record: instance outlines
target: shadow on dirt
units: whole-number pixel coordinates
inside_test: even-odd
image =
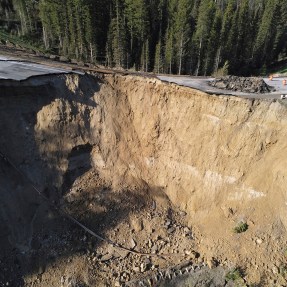
[[[11,182],[11,185],[1,185],[1,195],[5,189],[11,191],[11,197],[1,201],[2,230],[1,239],[0,265],[1,269],[0,278],[0,286],[4,286],[8,281],[11,286],[25,286],[24,277],[31,274],[36,275],[39,280],[46,269],[52,267],[60,262],[68,262],[75,256],[87,256],[88,252],[97,250],[103,242],[94,237],[62,215],[53,207],[55,203],[50,204],[40,197],[25,178],[19,175],[10,164],[1,159],[0,164],[1,178],[6,177],[5,182]],[[83,190],[73,198],[67,197],[60,207],[94,232],[104,237],[107,232],[115,229],[120,222],[128,217],[130,213],[144,208],[148,200],[144,192],[135,190],[127,190],[120,192],[113,192],[109,186],[105,186],[101,184],[92,187],[92,191],[87,192]],[[29,200],[16,200],[26,193]],[[96,177],[95,171],[90,170],[93,176]],[[13,178],[18,178],[14,186]]]
[[[41,256],[36,251],[42,244],[34,238],[36,233],[41,234],[41,230],[45,230],[47,234],[60,234],[64,233],[63,220],[51,214],[48,203],[43,201],[31,185],[30,181],[53,202],[57,203],[61,196],[61,192],[54,181],[58,174],[57,161],[51,162],[43,157],[39,150],[39,144],[36,140],[35,127],[37,123],[37,115],[39,111],[56,100],[67,100],[74,108],[78,102],[88,108],[95,108],[97,105],[92,96],[100,89],[99,80],[89,76],[79,78],[79,83],[74,87],[80,91],[72,91],[74,83],[70,83],[70,88],[65,84],[66,76],[51,77],[51,76],[31,78],[27,81],[19,83],[11,81],[1,81],[0,86],[1,91],[0,98],[0,152],[6,156],[25,176],[21,175],[8,161],[0,157],[0,267],[0,285],[20,286],[24,285],[23,275],[33,272],[37,272],[40,262],[44,260],[49,264],[49,259]],[[46,141],[53,140],[53,137],[42,139]],[[59,156],[66,151],[59,151]],[[64,226],[69,226],[66,222]],[[58,133],[57,137],[62,136]]]
[[[74,217],[96,233],[104,236],[108,231],[112,230],[132,212],[143,208],[148,202],[147,190],[131,190],[125,189],[121,192],[114,192],[109,185],[98,178],[96,171],[91,168],[90,154],[94,143],[82,139],[89,136],[89,120],[84,121],[83,126],[79,126],[75,119],[80,112],[89,116],[89,112],[98,106],[94,99],[94,94],[100,90],[100,80],[91,76],[79,77],[79,83],[70,82],[68,89],[65,76],[53,77],[34,78],[22,83],[1,82],[0,109],[0,151],[7,159],[0,156],[0,286],[25,286],[24,277],[32,274],[36,276],[39,283],[45,270],[57,264],[69,261],[75,255],[85,255],[88,250],[96,250],[102,242],[88,234],[82,229],[58,213],[50,205],[67,208],[69,214]],[[56,100],[61,102],[63,110],[57,110],[57,118],[43,119],[48,121],[46,130],[40,131],[36,128],[40,111],[53,104]],[[86,192],[82,189],[76,190],[76,198],[71,198],[69,192],[75,181],[87,173],[91,173],[90,182],[95,183],[92,187],[87,183]],[[68,102],[71,111],[70,115],[75,122],[69,121],[63,111]],[[49,122],[58,121],[58,130],[49,130]],[[63,135],[72,140],[66,148],[60,144],[65,140]],[[68,170],[64,175],[60,165],[67,161]],[[48,201],[39,195],[37,190],[44,194]],[[41,149],[41,143],[45,144],[45,149]],[[58,279],[60,287],[61,275]],[[76,136],[80,137],[77,144]],[[63,194],[68,196],[63,200]]]
[[[69,152],[68,161],[69,163],[68,168],[64,176],[63,183],[63,191],[67,191],[69,190],[76,179],[92,168],[91,158],[90,156],[92,149],[92,145],[88,144],[84,144],[86,145],[82,145],[74,147],[70,153]]]

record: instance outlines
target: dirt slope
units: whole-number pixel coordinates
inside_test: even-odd
[[[142,199],[147,209],[136,208],[141,219],[155,201],[161,220],[168,219],[169,207],[177,214],[175,221],[180,221],[180,212],[185,211],[187,215],[179,225],[183,228],[188,224],[193,230],[195,241],[181,243],[182,250],[195,248],[206,262],[212,258],[227,267],[240,266],[244,269],[246,282],[269,286],[285,285],[286,211],[286,192],[287,180],[284,171],[287,161],[285,154],[287,150],[286,136],[286,107],[278,101],[257,101],[224,96],[215,96],[151,79],[131,76],[103,75],[101,77],[70,75],[40,77],[19,83],[1,82],[0,109],[0,150],[15,163],[50,200],[68,206],[76,216],[80,214],[94,226],[99,225],[98,221],[93,221],[92,214],[104,214],[103,219],[107,216],[105,204],[112,196],[103,197],[99,206],[95,205],[95,211],[85,218],[85,204],[96,202],[96,195],[87,201],[88,195],[99,190],[113,190],[115,197],[130,193]],[[2,161],[0,183],[3,234],[0,245],[15,247],[23,253],[35,250],[35,234],[46,228],[60,228],[67,223],[55,220],[48,207],[34,193],[28,183]],[[127,196],[112,205],[122,204],[124,211],[136,206],[140,200]],[[129,211],[121,214],[120,210],[112,214],[119,220],[114,223],[113,228],[119,224],[130,224],[128,218]],[[236,234],[231,230],[241,221],[246,221],[249,227],[245,233]],[[83,189],[84,199],[81,206],[76,199],[68,201],[68,198]],[[76,188],[76,180],[87,177],[93,171],[93,176]],[[49,286],[49,280],[40,271],[42,286]],[[127,233],[128,227],[122,227],[119,232],[119,239]],[[35,269],[25,273],[33,281]],[[64,271],[58,266],[57,280]],[[77,259],[81,263],[85,267],[84,259]],[[150,235],[148,231],[139,237]],[[66,270],[70,263],[65,262]],[[123,205],[130,200],[130,205]],[[178,238],[182,237],[179,231]]]

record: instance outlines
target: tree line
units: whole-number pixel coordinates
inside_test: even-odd
[[[287,51],[287,0],[61,0],[0,0],[0,15],[3,25],[12,33],[28,37],[37,38],[46,50],[80,60],[97,63],[111,67],[116,67],[161,73],[169,73],[199,75],[210,75],[227,66],[229,73],[245,75],[262,71],[271,64],[286,57]]]

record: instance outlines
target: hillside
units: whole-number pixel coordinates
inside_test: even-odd
[[[165,73],[199,75],[210,75],[214,73],[227,73],[239,75],[265,74],[267,67],[282,58],[286,57],[287,36],[286,21],[287,1],[269,0],[220,0],[216,1],[210,0],[162,0],[158,1],[146,0],[97,0],[93,1],[79,0],[56,1],[52,0],[0,0],[0,24],[2,30],[23,42],[40,50],[78,60],[114,67],[160,73]],[[5,41],[7,37],[3,32],[0,36]]]

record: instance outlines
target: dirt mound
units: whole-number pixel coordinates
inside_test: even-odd
[[[252,77],[246,77],[230,76],[227,76],[223,77],[217,78],[209,82],[210,85],[217,88],[222,89],[236,91],[250,93],[269,93],[275,91],[274,87],[267,85],[265,82],[262,78]]]

